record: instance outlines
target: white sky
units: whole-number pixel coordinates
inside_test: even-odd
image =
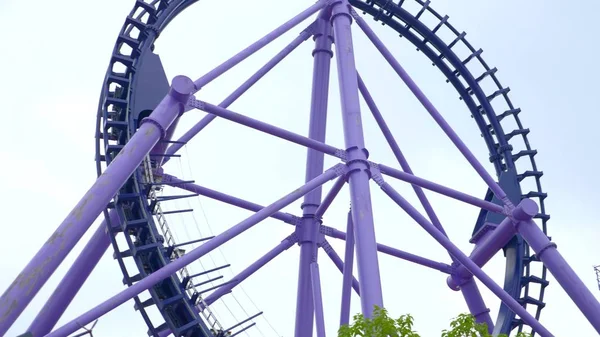
[[[4,191],[0,198],[4,211],[0,288],[4,290],[93,182],[95,178],[93,136],[99,90],[116,36],[133,2],[110,0],[91,6],[87,1],[14,1],[0,1],[0,90],[3,94],[3,128],[0,155],[7,160],[0,167]],[[588,0],[569,6],[557,1],[536,2],[507,1],[499,2],[437,0],[432,4],[439,13],[448,13],[455,28],[469,32],[467,38],[477,48],[482,47],[487,64],[498,67],[500,81],[511,88],[513,103],[523,109],[522,122],[532,130],[529,140],[540,152],[536,158],[539,168],[544,171],[543,188],[549,193],[550,233],[563,255],[597,297],[599,293],[591,265],[600,264],[599,232],[594,212],[597,188],[594,136],[599,119],[597,105],[591,100],[599,91],[595,41],[599,32],[593,23],[600,3]],[[165,171],[214,189],[266,205],[303,184],[305,149],[223,120],[217,120],[181,152],[184,157],[169,164]],[[197,78],[313,2],[262,0],[257,8],[246,1],[203,1],[181,14],[162,35],[156,46],[170,78],[180,73]],[[358,68],[417,175],[481,197],[486,187],[425,111],[360,32],[354,30]],[[262,318],[248,336],[293,336],[298,250],[295,246],[246,281],[214,309],[225,327],[261,310],[277,333]],[[468,311],[460,294],[447,288],[444,275],[386,256],[380,257],[386,306],[395,317],[408,312],[416,317],[416,329],[425,336],[436,336],[456,314]],[[313,43],[306,43],[230,108],[230,109],[302,134],[307,134]],[[485,146],[463,102],[432,64],[403,38],[378,24],[371,25],[476,155],[490,169]],[[447,263],[447,253],[372,184],[377,238],[380,242]],[[226,280],[270,249],[291,232],[289,226],[272,219],[260,224],[190,267],[195,271],[229,262],[233,264],[224,274]],[[202,198],[171,202],[166,208],[195,208],[195,216],[171,216],[171,225],[179,241],[218,233],[244,219],[249,213]],[[554,281],[548,289],[541,321],[557,336],[595,336],[595,331]],[[64,323],[123,289],[119,268],[108,251],[63,318]],[[303,24],[204,89],[197,97],[216,105],[304,28]],[[468,241],[478,210],[428,192],[432,204],[452,239],[468,254],[472,248]],[[145,336],[146,327],[130,301],[101,319],[94,332],[97,337]],[[334,336],[338,325],[341,276],[323,253],[320,258],[328,336]],[[8,336],[23,332],[95,228],[96,223],[15,324]],[[367,109],[363,107],[366,141],[372,160],[397,166]],[[327,143],[343,148],[336,70],[332,74]],[[344,230],[348,200],[346,187],[325,216],[325,224]],[[205,114],[193,110],[182,118],[178,132],[184,132]],[[502,284],[502,261],[497,257],[484,269]],[[408,200],[419,206],[409,186],[388,179]],[[499,302],[481,286],[485,298],[495,315]],[[343,257],[343,245],[335,239],[329,240]],[[285,209],[299,215],[299,202]],[[358,299],[353,298],[353,312],[359,312]],[[219,10],[229,22],[220,22]],[[329,157],[326,166],[335,164]]]

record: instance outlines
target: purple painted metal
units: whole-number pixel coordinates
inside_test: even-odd
[[[0,336],[3,336],[16,319],[37,293],[110,201],[118,190],[139,165],[147,154],[165,133],[165,131],[183,110],[183,104],[187,101],[193,85],[190,79],[182,76],[174,77],[170,92],[161,102],[149,117],[145,119],[137,133],[133,135],[127,144],[96,181],[35,256],[0,298]]]
[[[485,323],[488,329],[488,333],[492,334],[494,329],[494,323],[490,315],[490,309],[486,305],[484,301],[478,288],[474,278],[470,277],[460,285],[460,289],[471,314],[475,317],[477,323]]]
[[[205,297],[203,302],[208,306],[219,300],[223,296],[230,293],[232,289],[241,283],[261,268],[280,254],[291,247],[297,242],[297,237],[293,234],[284,239],[279,244],[260,258],[245,269],[233,277],[232,281],[223,285],[210,294],[209,296]],[[199,312],[205,309],[200,301],[198,308]],[[170,329],[165,331],[170,335]]]
[[[400,64],[383,43],[375,34],[362,18],[354,11],[352,11],[353,16],[356,20],[357,24],[395,71],[438,124],[485,182],[494,194],[508,206],[512,204],[504,192],[492,177],[445,120]]]
[[[332,146],[326,144],[294,133],[278,127],[257,120],[223,108],[198,100],[193,100],[188,104],[198,109],[216,115],[220,117],[246,126],[289,141],[336,157],[340,155],[340,150]]]
[[[317,262],[313,262],[311,265],[311,269],[312,287],[314,307],[314,312],[316,323],[317,337],[326,337],[325,330],[324,312],[323,305],[321,288],[320,279],[319,267]]]
[[[383,300],[377,252],[370,192],[369,187],[369,173],[368,152],[365,148],[360,109],[360,105],[351,29],[352,18],[349,12],[350,6],[346,0],[332,2],[332,22],[334,30],[337,63],[345,141],[349,171],[348,177],[352,207],[352,213],[356,242],[356,251],[359,281],[360,283],[362,311],[366,318],[371,318],[375,306],[383,307]]]
[[[311,337],[313,332],[314,316],[314,304],[312,296],[312,289],[310,269],[310,262],[317,260],[317,246],[312,244],[313,243],[300,238],[301,249],[299,263],[297,294],[296,308],[295,331],[295,337]],[[314,219],[310,218],[304,220],[302,226],[310,225],[310,221],[314,221]]]
[[[320,233],[319,229],[320,223],[315,217],[315,213],[320,206],[323,189],[319,187],[306,195],[301,206],[304,218],[300,227],[296,228],[299,239],[300,254],[295,327],[295,337],[311,337],[313,332],[314,306],[310,264],[318,260],[318,245]],[[313,77],[311,99],[311,107],[309,127],[309,138],[320,143],[325,142],[326,130],[330,67],[332,53],[331,48],[332,44],[331,27],[328,21],[327,11],[323,10],[315,22],[315,46],[313,52]],[[309,181],[322,172],[324,165],[324,154],[309,147],[307,151],[306,172],[305,180]]]
[[[400,165],[403,171],[409,174],[414,175],[412,170],[387,124],[384,119],[380,111],[359,74],[357,78],[359,90],[384,136],[393,153]],[[417,185],[412,185],[416,194],[432,223],[445,235],[447,235],[434,210],[424,193],[421,187]]]
[[[556,244],[551,242],[548,238],[538,226],[531,218],[534,214],[526,220],[521,220],[518,226],[518,231],[536,253],[536,255],[544,264],[558,282],[571,298],[595,329],[600,335],[600,303],[557,250]],[[537,204],[535,212],[537,214]]]
[[[205,85],[221,75],[225,72],[268,44],[300,23],[323,8],[328,4],[329,0],[318,0],[317,2],[306,9],[288,21],[260,39],[228,60],[194,82],[197,92]]]
[[[394,138],[382,115],[359,74],[358,79],[359,89],[361,93],[386,139],[396,158],[405,173],[414,174],[402,152],[398,144]],[[474,281],[470,280],[467,287],[460,287],[470,309],[473,309],[472,313],[479,323],[486,323],[491,334],[493,327],[493,323],[483,299]],[[414,190],[426,213],[434,226],[447,237],[448,236],[421,187],[417,185],[412,185]],[[450,255],[451,260],[456,261],[454,257]]]
[[[475,247],[469,257],[477,266],[482,267],[503,247],[512,239],[517,232],[513,221],[508,217],[501,222],[501,224],[497,227]],[[472,275],[464,265],[459,265],[453,274],[447,278],[447,283],[450,288],[454,290],[459,290],[459,284]]]
[[[323,200],[317,209],[314,214],[316,219],[320,220],[335,198],[338,194],[341,189],[345,184],[345,177],[339,177],[334,184]]]
[[[209,189],[205,187],[184,181],[172,175],[162,173],[162,183],[174,187],[180,188],[184,190],[202,195],[232,205],[255,212],[257,212],[265,207],[242,199],[241,199],[219,192]],[[280,212],[275,212],[270,217],[292,224],[296,222],[295,217],[291,214]]]
[[[354,250],[354,229],[351,212],[349,212],[347,219],[347,232],[348,234],[346,240],[344,262],[341,305],[340,318],[340,326],[349,324],[350,318],[350,310],[351,298],[350,283],[353,278]]]
[[[444,186],[396,169],[380,164],[372,164],[377,166],[381,173],[409,183],[413,185],[416,185],[424,188],[447,196],[495,213],[504,214],[505,212],[504,207],[469,195]]]
[[[50,332],[63,314],[75,296],[87,279],[110,245],[110,239],[107,222],[103,220],[70,268],[31,324],[27,330],[34,336],[43,336]],[[120,226],[120,220],[116,211],[112,210],[109,213],[109,222],[112,227],[116,227]]]
[[[230,283],[219,288],[208,296],[204,298],[204,302],[209,306],[218,300],[224,295],[230,292],[235,287],[241,283],[280,254],[294,245],[297,241],[297,237],[293,234],[283,240],[276,246],[260,258],[245,269],[233,277],[234,282]],[[198,308],[201,310],[204,308]]]
[[[342,274],[345,269],[345,263],[325,238],[318,245],[323,249],[334,264]],[[358,280],[353,277],[350,283],[352,288],[360,296],[360,286]]]
[[[232,93],[219,104],[219,107],[227,108],[263,77],[286,57],[302,43],[312,36],[312,30],[313,24],[300,33],[293,41],[284,48]],[[178,143],[174,144],[168,148],[167,153],[168,155],[172,155],[182,148],[184,144],[191,140],[196,135],[216,118],[216,115],[209,114],[203,118],[182,136],[178,139]],[[169,159],[168,157],[164,160],[165,164]]]
[[[148,289],[160,281],[220,246],[268,217],[273,213],[285,207],[303,196],[310,191],[326,182],[346,173],[345,166],[338,164],[303,186],[299,188],[256,213],[212,239],[179,258],[175,260],[119,293],[87,312],[47,335],[46,337],[65,337],[74,332],[81,326],[89,323],[98,318],[142,292]]]
[[[451,274],[453,269],[450,265],[444,263],[433,261],[423,257],[413,254],[396,249],[379,243],[377,243],[377,250],[380,252],[405,260],[440,271],[447,274]],[[347,240],[348,234],[333,228],[325,226],[323,226],[325,229],[324,234],[341,240]]]
[[[384,181],[382,176],[378,173],[374,173],[374,179],[385,193],[393,200],[451,254],[482,282],[514,312],[518,315],[542,337],[552,337],[553,335],[513,298],[497,284],[468,257],[422,215],[396,191],[390,185]]]

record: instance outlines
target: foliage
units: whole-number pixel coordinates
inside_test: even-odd
[[[396,319],[389,317],[387,311],[383,308],[375,307],[374,313],[372,318],[366,318],[361,314],[356,314],[353,318],[354,322],[350,325],[341,326],[338,332],[338,337],[421,337],[417,332],[413,330],[414,318],[410,315],[403,315]],[[475,319],[472,315],[466,314],[461,314],[450,322],[450,330],[443,330],[441,337],[492,337],[487,331],[487,325],[476,323]],[[529,337],[530,335],[524,333],[520,333],[515,337]],[[506,337],[504,334],[497,337]]]
[[[338,337],[372,337],[421,337],[411,329],[414,321],[412,315],[403,315],[395,320],[388,316],[386,309],[380,308],[376,306],[372,318],[366,318],[361,314],[356,314],[353,318],[354,322],[353,324],[340,327],[338,333]]]

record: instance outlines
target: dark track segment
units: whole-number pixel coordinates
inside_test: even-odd
[[[494,165],[501,185],[508,193],[515,205],[523,198],[537,198],[540,206],[540,213],[534,217],[541,220],[543,231],[547,233],[547,222],[550,217],[545,210],[544,200],[548,195],[542,191],[540,179],[543,173],[538,170],[534,158],[538,151],[532,149],[527,138],[530,129],[524,128],[518,116],[521,110],[514,107],[508,95],[510,89],[501,85],[496,75],[497,69],[489,67],[482,57],[482,49],[476,49],[465,39],[466,33],[457,31],[448,21],[448,16],[442,16],[429,7],[430,1],[415,0],[409,2],[402,0],[396,2],[388,0],[348,0],[352,5],[366,14],[372,15],[376,21],[380,21],[397,31],[401,37],[405,37],[430,59],[434,66],[438,67],[458,92],[461,100],[465,102],[478,126],[490,152],[490,160]],[[530,251],[528,246],[520,236],[516,236],[504,249],[506,260],[506,269],[504,289],[525,306],[533,306],[536,312],[535,317],[539,319],[541,311],[545,305],[543,298],[548,282],[546,278],[546,268],[540,263],[541,271],[540,275],[533,275],[531,265],[540,261]],[[506,307],[502,305],[496,325],[495,333],[508,333],[515,329],[522,332],[525,323],[519,319]],[[494,218],[492,214],[482,211],[475,226],[474,235],[487,223],[499,224],[502,218]],[[521,192],[521,185],[529,180],[535,184],[535,190],[525,193]],[[516,127],[512,132],[504,133],[502,125],[507,125],[511,118]],[[442,29],[449,31],[454,37],[445,41],[439,36]],[[500,98],[504,99],[503,113],[496,114],[494,108],[503,105],[498,103]],[[423,23],[428,15],[428,20],[436,22],[431,29]],[[513,149],[519,145],[524,149],[514,154]],[[473,68],[482,70],[480,75],[474,76]],[[488,190],[485,200],[492,201],[492,195]],[[461,58],[458,55],[460,49],[468,51]],[[538,288],[537,295],[532,294],[532,287]],[[483,86],[494,88],[485,92]],[[518,139],[523,141],[517,145]]]
[[[163,77],[155,68],[162,68],[156,55],[152,53],[153,43],[172,18],[196,0],[153,1],[149,2],[138,0],[127,18],[115,45],[101,94],[96,135],[96,149],[97,173],[101,174],[104,163],[109,164],[119,153],[137,128],[139,115],[148,104],[141,99],[145,96],[151,97],[150,91],[156,90],[156,86],[144,87],[141,83],[150,80],[162,87]],[[129,248],[122,250],[114,237],[119,233],[113,232],[112,243],[115,251],[114,256],[118,261],[124,275],[123,283],[129,286],[170,262],[172,255],[164,245],[164,239],[159,233],[152,217],[154,210],[150,208],[148,195],[154,186],[144,183],[144,172],[141,166],[120,190],[109,207],[117,209],[122,225],[118,232],[123,233]],[[198,294],[188,296],[185,287],[177,275],[172,275],[149,290],[150,298],[143,301],[135,297],[135,309],[139,310],[149,328],[149,335],[157,336],[160,331],[170,329],[177,336],[211,337],[208,326],[201,318],[195,308]],[[154,304],[164,316],[165,323],[157,327],[153,325],[145,309]],[[130,275],[124,264],[124,258],[133,258],[140,274]],[[143,67],[149,61],[153,66]]]

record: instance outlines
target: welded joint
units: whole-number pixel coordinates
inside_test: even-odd
[[[533,217],[538,214],[539,208],[536,202],[528,198],[526,198],[521,200],[521,201],[517,206],[510,209],[509,213],[505,214],[512,222],[516,230],[520,226],[522,222],[527,222],[532,221]],[[506,211],[506,205],[505,208]]]
[[[202,101],[197,99],[194,95],[191,95],[189,99],[186,104],[186,106],[204,111],[205,109],[205,102]]]
[[[540,261],[542,256],[545,252],[545,251],[551,248],[557,249],[557,244],[553,242],[548,242],[540,251],[536,253],[536,255]]]
[[[176,106],[173,106],[178,109],[178,118],[182,115],[185,109],[186,102],[188,102],[193,96],[192,94],[194,86],[192,80],[184,76],[176,76],[172,81],[167,96],[169,96],[176,101]],[[165,112],[160,113],[156,117],[156,109],[151,115],[141,120],[140,126],[146,123],[154,125],[160,131],[160,140],[165,139],[167,134],[166,129],[169,125],[162,125],[168,123],[164,116]]]
[[[295,232],[294,232],[291,234],[281,241],[281,242],[285,242],[288,241],[290,245],[290,246],[294,245],[294,244],[299,242],[299,238]]]
[[[348,158],[348,156],[347,151],[342,149],[338,149],[334,154],[334,156],[338,158],[344,162],[344,163],[347,162]]]
[[[462,264],[455,262],[451,264],[451,271],[450,275],[446,278],[446,283],[449,288],[454,291],[459,291],[463,285],[473,277],[473,275],[469,273],[468,275],[464,276],[460,275],[460,272],[458,268],[462,266]]]
[[[295,215],[289,213],[285,213],[285,214],[290,216],[290,221],[284,221],[287,223],[296,227],[301,226],[302,222],[302,218]]]
[[[154,125],[159,131],[161,140],[166,138],[166,131],[164,127],[157,121],[156,120],[149,117],[146,117],[141,120],[140,125],[148,123]]]
[[[313,243],[317,244],[324,239],[323,235],[320,231],[320,222],[313,217],[306,217],[302,219],[303,221],[301,226],[297,226],[294,233],[297,235],[298,240],[298,244],[305,243]]]
[[[487,309],[483,310],[480,312],[473,314],[472,312],[473,317],[477,320],[480,316],[489,314],[491,310],[489,308],[485,308]]]
[[[324,235],[333,237],[333,236],[335,229],[329,226],[323,225],[321,225],[319,229],[319,232]]]
[[[318,246],[319,247],[323,249],[328,255],[335,251],[334,250],[333,248],[326,239],[323,238],[323,239],[319,241]]]
[[[341,163],[339,163],[328,170],[330,170],[334,171],[336,175],[334,178],[342,176],[347,174],[351,170],[347,167],[348,166]]]
[[[379,186],[383,189],[386,183],[384,179],[378,164],[373,162],[369,162],[370,172],[371,179],[376,182],[378,186]]]

